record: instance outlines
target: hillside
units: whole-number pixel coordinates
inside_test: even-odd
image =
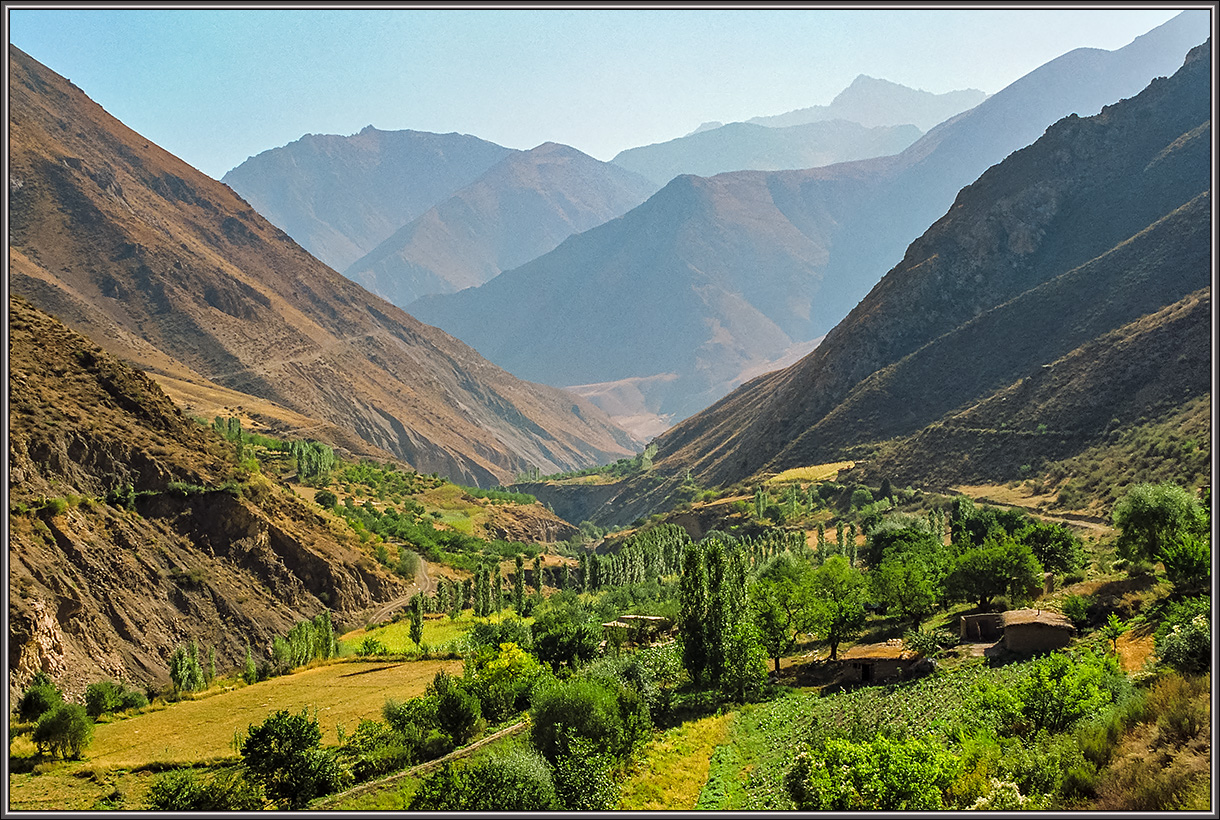
[[[452,292],[482,284],[506,269],[514,268],[551,250],[570,235],[585,231],[619,216],[642,202],[659,187],[629,171],[594,159],[567,146],[547,142],[531,150],[511,153],[475,181],[407,224],[342,272],[349,278],[402,308],[423,295]]]
[[[166,685],[169,658],[175,648],[193,639],[216,648],[218,664],[233,668],[244,658],[246,640],[260,652],[297,622],[330,607],[339,623],[358,622],[363,611],[403,593],[406,584],[377,567],[348,530],[287,491],[238,465],[232,445],[184,416],[151,380],[16,296],[9,299],[9,529],[8,602],[10,693],[18,691],[36,670],[45,670],[70,693],[79,694],[88,683],[107,678]]]
[[[221,178],[261,214],[318,259],[342,271],[406,224],[477,178],[514,151],[469,135],[409,131],[382,131],[369,126],[351,136],[308,134],[293,143],[259,153],[228,172]]]
[[[976,89],[964,89],[939,94],[913,89],[882,79],[859,75],[826,106],[812,106],[777,115],[754,117],[746,122],[775,128],[836,119],[845,120],[870,127],[910,124],[925,132],[942,122],[981,103],[988,95]]]
[[[467,342],[495,362],[528,379],[556,385],[593,385],[587,393],[621,419],[644,417],[668,424],[703,408],[771,363],[773,368],[796,351],[803,355],[855,307],[885,272],[903,260],[904,250],[953,205],[955,196],[991,166],[1037,139],[1051,124],[1068,115],[1095,115],[1103,106],[1139,93],[1154,77],[1174,73],[1189,49],[1207,38],[1208,14],[1191,10],[1116,51],[1081,49],[1053,60],[969,110],[936,127],[898,155],[805,170],[722,174],[710,179],[679,177],[625,217],[571,238],[551,252],[472,290],[415,302],[410,309]],[[487,316],[512,317],[512,321],[487,322]]]
[[[1012,418],[1000,418],[1028,433],[1032,418],[1009,396],[992,397],[1021,383],[1027,391],[1045,377],[1044,365],[1088,361],[1101,373],[1112,367],[1110,383],[1130,387],[1140,375],[1151,380],[1147,390],[1123,393],[1085,411],[1078,378],[1035,403],[1047,426],[1075,437],[1059,438],[1061,457],[1104,435],[1112,417],[1123,424],[1210,389],[1210,358],[1182,353],[1176,368],[1165,366],[1164,352],[1197,342],[1210,300],[1210,43],[1193,50],[1173,78],[1156,80],[1140,94],[1086,119],[1072,116],[1053,125],[1035,144],[1012,155],[962,191],[950,211],[909,248],[903,262],[891,270],[814,352],[793,366],[753,381],[658,440],[657,468],[673,476],[690,469],[705,484],[731,483],[761,471],[832,460],[825,455],[915,432],[984,401],[1013,400]],[[942,473],[971,471],[949,457]],[[1111,355],[1116,346],[1131,349],[1129,355]]]
[[[800,169],[900,153],[923,134],[913,125],[882,125],[867,127],[845,119],[830,119],[783,127],[772,127],[751,123],[732,123],[661,143],[624,150],[614,157],[612,163],[646,177],[660,186],[683,174],[710,176],[730,171]]]
[[[275,404],[343,431],[350,441],[364,441],[426,472],[437,472],[468,483],[498,484],[525,468],[566,469],[610,461],[634,451],[635,442],[593,406],[565,392],[517,380],[457,341],[374,296],[314,259],[227,188],[193,169],[115,121],[74,86],[15,49],[10,49],[10,288],[103,346],[107,351],[173,383],[207,382]]]

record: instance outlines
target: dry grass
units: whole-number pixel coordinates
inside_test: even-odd
[[[687,810],[695,807],[708,775],[711,756],[715,748],[724,741],[733,714],[727,713],[683,724],[668,731],[648,744],[622,786],[619,807],[623,810]]]
[[[840,471],[851,469],[856,465],[851,461],[840,462],[817,465],[786,470],[768,480],[767,483],[772,484],[794,481],[808,482],[834,480]]]
[[[230,745],[235,734],[264,721],[267,716],[283,708],[295,713],[304,708],[317,713],[325,744],[337,743],[336,724],[353,731],[361,718],[379,718],[386,697],[404,699],[421,694],[440,668],[460,675],[461,661],[421,661],[417,662],[352,662],[330,663],[197,700],[177,702],[164,709],[97,726],[95,737],[87,752],[90,767],[130,767],[153,763],[196,763],[235,755]]]

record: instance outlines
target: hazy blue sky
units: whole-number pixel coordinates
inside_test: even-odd
[[[74,83],[124,123],[216,179],[248,157],[311,133],[351,134],[365,127],[468,133],[514,149],[556,140],[606,161],[623,149],[679,137],[708,120],[730,122],[828,103],[860,73],[937,93],[968,87],[992,93],[1074,47],[1119,48],[1178,13],[1172,8],[1135,9],[835,10],[825,8],[628,10],[418,9],[112,10],[8,7],[10,42]]]

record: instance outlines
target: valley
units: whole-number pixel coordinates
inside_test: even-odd
[[[253,156],[216,181],[119,122],[72,83],[10,43],[7,799],[7,813],[108,812],[962,811],[1214,812],[1213,710],[1213,59],[1205,12],[1190,10],[1116,50],[1074,49],[998,91],[931,94],[861,74],[828,105],[720,124],[601,160],[553,141],[522,151],[465,134],[366,128],[353,135],[313,134]]]

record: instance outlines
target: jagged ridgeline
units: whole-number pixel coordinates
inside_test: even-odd
[[[248,641],[260,659],[268,656],[275,639],[329,608],[338,623],[404,592],[407,583],[376,566],[351,532],[326,520],[314,507],[243,466],[231,441],[182,414],[151,379],[105,353],[101,348],[15,296],[10,298],[9,682],[18,689],[38,670],[45,670],[70,693],[100,678],[169,684],[171,655],[192,640],[215,650],[217,665],[231,670],[243,662]]]

